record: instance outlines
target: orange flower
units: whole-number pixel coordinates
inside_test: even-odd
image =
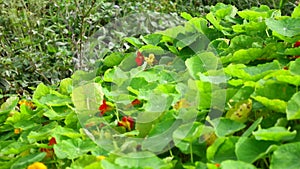
[[[122,120],[118,122],[118,126],[123,126],[124,127],[129,131],[131,131],[134,127],[134,122],[133,118],[132,118],[128,116],[124,116],[123,118],[122,116]]]
[[[47,169],[47,166],[40,162],[36,162],[32,164],[27,167],[27,169]]]
[[[130,103],[134,106],[137,106],[141,104],[141,101],[137,99],[134,100]]]
[[[22,100],[18,102],[20,106],[23,105],[24,105],[31,108],[31,109],[35,108],[35,104],[34,106],[33,102],[25,100]]]
[[[22,130],[21,128],[15,128],[14,130],[14,134],[20,134]]]

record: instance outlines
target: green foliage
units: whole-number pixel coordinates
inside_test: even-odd
[[[298,48],[294,44],[299,38],[294,24],[298,18],[299,7],[295,8],[291,16],[281,16],[280,12],[266,6],[262,6],[240,11],[234,6],[220,3],[213,7],[207,15],[193,18],[186,14],[182,15],[188,20],[182,25],[150,34],[123,38],[129,45],[128,49],[116,52],[112,51],[105,57],[96,61],[98,65],[92,72],[77,71],[69,78],[62,79],[57,86],[39,83],[32,94],[32,100],[11,96],[2,105],[0,109],[0,163],[3,168],[25,168],[34,162],[41,161],[51,168],[197,168],[291,168],[296,165],[299,154],[299,58]],[[85,19],[93,15],[93,2],[85,2],[83,6],[61,6],[70,4],[69,1],[48,8],[63,8],[58,12],[92,9],[87,13],[80,13]],[[83,22],[77,22],[83,30],[77,30],[79,40],[87,35],[81,33],[93,29]],[[49,56],[55,55],[58,49],[48,44],[40,49],[47,49]],[[136,65],[136,50],[139,50],[144,59],[142,65]],[[45,27],[45,31],[54,36],[55,30],[40,23]],[[57,42],[64,43],[63,37],[56,37]],[[53,1],[42,4],[45,9]],[[50,15],[62,22],[56,14]],[[31,9],[36,11],[43,14],[43,10]],[[40,42],[35,45],[42,45],[47,42]],[[23,56],[22,52],[13,55]],[[283,25],[289,29],[283,31]],[[20,3],[21,9],[26,6]],[[72,17],[69,23],[75,22]],[[24,53],[33,51],[27,49]],[[5,5],[11,4],[5,1]]]
[[[115,18],[126,16],[131,13],[136,13],[148,11],[155,11],[163,13],[176,13],[187,12],[195,16],[199,16],[208,13],[211,5],[215,5],[218,1],[198,1],[200,0],[186,1],[179,0],[171,1],[164,0],[159,3],[153,0],[141,1],[126,1],[122,0],[114,1],[97,0],[81,1],[48,1],[44,0],[36,1],[14,1],[2,0],[0,3],[1,12],[0,13],[0,45],[1,43],[0,54],[1,59],[0,64],[1,75],[0,82],[1,91],[0,100],[3,96],[5,99],[11,94],[29,95],[31,93],[30,86],[35,86],[41,82],[48,84],[57,84],[59,80],[70,76],[74,71],[74,62],[80,62],[83,58],[82,54],[83,46],[87,39],[97,31],[102,26],[108,23]],[[264,4],[277,9],[282,9],[284,13],[291,13],[292,9],[296,6],[293,2],[279,0],[271,1],[225,1],[220,2],[231,4],[243,9]],[[264,27],[264,25],[250,23],[244,28],[257,30]],[[264,14],[268,12],[261,9],[257,9],[251,12],[262,13]],[[297,15],[297,10],[292,15],[295,20]],[[231,7],[222,10],[226,12],[230,11]],[[221,6],[210,9],[216,11]],[[110,63],[107,61],[104,63],[110,65],[115,63]],[[240,16],[248,15],[241,12]],[[218,14],[217,18],[223,16]],[[157,45],[154,43],[148,43],[152,45]],[[131,45],[134,41],[131,38]],[[115,44],[117,48],[121,48]],[[114,61],[118,64],[118,60]]]

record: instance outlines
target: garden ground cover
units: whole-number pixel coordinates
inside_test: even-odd
[[[193,17],[186,13],[180,15],[186,20],[182,25],[138,37],[126,37],[123,42],[130,46],[123,52],[111,52],[97,62],[97,66],[89,72],[78,70],[71,77],[61,80],[59,86],[52,86],[41,83],[35,87],[31,100],[12,95],[0,108],[0,148],[0,163],[3,168],[46,168],[131,168],[252,168],[288,168],[299,168],[300,144],[299,140],[300,96],[298,87],[300,83],[299,61],[300,50],[299,46],[300,32],[300,6],[296,7],[290,16],[282,16],[279,10],[271,9],[264,5],[240,11],[236,7],[219,3],[204,17]]]

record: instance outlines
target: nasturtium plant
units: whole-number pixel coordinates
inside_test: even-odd
[[[138,169],[143,168],[209,168],[213,169],[224,168],[263,168],[298,168],[300,103],[299,87],[300,83],[299,61],[299,5],[295,9],[291,16],[282,16],[280,11],[264,5],[239,11],[236,6],[220,3],[211,7],[207,15],[196,17],[187,13],[182,14],[183,20],[170,28],[151,33],[128,35],[116,30],[110,30],[123,44],[119,51],[100,49],[99,58],[91,61],[87,70],[76,70],[71,77],[63,79],[55,85],[43,83],[31,88],[33,95],[10,95],[0,107],[0,164],[2,168],[12,168],[23,169],[32,167],[101,169],[122,168]],[[47,51],[59,55],[60,48],[48,43]],[[148,23],[161,27],[165,26],[163,21]],[[121,28],[130,30],[143,25],[136,25],[132,28],[127,26]],[[81,14],[89,17],[89,12]],[[115,41],[110,45],[117,45]]]

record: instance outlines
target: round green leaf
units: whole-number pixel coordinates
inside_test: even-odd
[[[194,79],[199,79],[198,74],[200,72],[205,72],[209,70],[216,70],[218,66],[218,62],[219,60],[213,53],[209,52],[205,52],[194,56],[188,59],[187,59],[185,63],[190,74]]]
[[[101,104],[103,99],[103,95],[102,86],[101,88],[100,84],[94,83],[89,83],[91,84],[87,84],[74,88],[72,95],[72,100],[74,104],[76,109],[79,111],[89,111],[96,112]]]
[[[300,18],[286,18],[288,17],[278,20],[274,20],[276,19],[270,18],[266,19],[266,23],[267,25],[271,30],[276,32],[281,35],[289,37],[292,37],[300,34],[300,26],[299,28],[300,22]]]
[[[105,58],[103,62],[104,64],[105,65],[109,67],[112,67],[117,65],[120,64],[123,59],[123,57],[121,53],[120,53],[114,52],[116,53],[113,53],[109,55],[106,57]]]
[[[69,94],[71,93],[72,89],[73,80],[70,78],[66,78],[62,80],[61,80],[59,88],[61,93],[64,94],[68,95]]]
[[[238,160],[244,161],[245,162],[252,163],[264,156],[266,155],[267,151],[272,144],[274,144],[275,143],[271,141],[255,140],[254,138],[240,137],[236,145],[236,149],[235,150]]]
[[[226,118],[220,118],[220,120],[215,120],[213,121],[217,123],[216,126],[216,135],[219,137],[221,137],[232,134],[246,127],[246,125],[242,123],[234,121],[235,120],[231,120]]]
[[[300,119],[300,92],[297,93],[296,92],[288,102],[286,111],[287,115],[287,119],[289,120]]]
[[[296,60],[290,63],[290,68],[289,69],[292,74],[296,75],[300,75],[300,59],[296,59]]]
[[[281,146],[276,150],[272,156],[271,161],[270,169],[296,169],[300,168],[300,162],[299,164],[300,154],[300,142],[296,142],[294,143],[289,143]]]

